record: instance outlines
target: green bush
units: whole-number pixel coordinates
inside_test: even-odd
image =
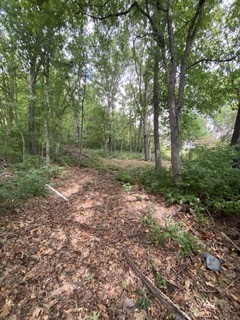
[[[166,195],[169,190],[174,188],[173,182],[170,171],[166,169],[157,170],[157,171],[153,168],[139,167],[141,168],[136,168],[129,170],[124,171],[120,171],[117,176],[117,179],[125,183],[136,184],[140,184],[144,186],[149,192],[156,194],[161,194]]]
[[[13,179],[13,183],[15,187],[15,194],[16,200],[26,199],[29,198],[37,196],[45,196],[47,192],[46,191],[45,182],[46,184],[46,178],[41,170],[32,169],[27,172],[25,171],[20,172],[15,175]]]
[[[188,231],[184,230],[182,224],[179,222],[177,223],[173,221],[169,220],[166,223],[164,227],[160,226],[154,219],[150,214],[145,219],[146,225],[150,227],[149,234],[149,238],[151,242],[156,244],[161,245],[166,241],[164,240],[170,239],[177,243],[180,247],[179,253],[183,256],[190,255],[190,254],[198,252],[201,248],[197,241],[197,238],[190,234]]]
[[[234,148],[224,146],[226,147],[217,147],[210,149],[205,149],[201,148],[196,150],[194,159],[185,162],[183,168],[182,181],[178,187],[184,191],[184,194],[188,194],[195,195],[199,200],[199,202],[217,212],[234,213],[240,213],[240,170],[233,167],[233,160],[237,158],[238,155]]]
[[[60,168],[58,166],[48,165],[43,165],[42,158],[33,156],[28,156],[23,163],[19,163],[12,168],[11,177],[6,179],[0,179],[0,207],[1,211],[7,212],[12,209],[12,207],[22,201],[32,197],[39,196],[44,196],[48,193],[45,185],[48,180],[49,179],[59,173]]]
[[[199,213],[207,208],[213,212],[231,214],[240,214],[240,170],[233,167],[234,162],[239,156],[234,148],[226,146],[221,146],[210,149],[204,148],[199,148],[194,151],[192,159],[183,161],[182,182],[177,185],[173,183],[171,171],[166,169],[156,170],[152,168],[143,167],[119,172],[117,178],[124,183],[137,184],[141,184],[150,192],[156,194],[162,194],[170,204],[176,202],[182,204],[187,203],[194,207],[195,211]]]
[[[39,156],[29,155],[27,154],[25,157],[24,161],[15,165],[15,168],[19,170],[27,170],[31,168],[39,168],[44,165],[44,158]]]
[[[15,204],[25,199],[37,196],[45,196],[47,193],[45,185],[46,179],[43,172],[35,169],[30,169],[32,170],[26,171],[16,172],[11,179],[6,179],[0,180],[0,202],[3,207],[11,208]]]

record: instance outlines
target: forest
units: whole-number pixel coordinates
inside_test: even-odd
[[[0,7],[0,285],[0,319],[128,320],[181,319],[239,319],[240,196],[240,0],[234,0],[49,0],[1,0]]]

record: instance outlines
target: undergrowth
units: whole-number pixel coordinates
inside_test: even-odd
[[[233,148],[224,146],[225,147],[217,147],[210,149],[200,148],[195,150],[192,159],[183,161],[182,182],[177,185],[175,185],[172,179],[172,175],[170,170],[164,168],[157,171],[155,169],[143,167],[131,170],[124,170],[118,173],[117,179],[125,183],[139,184],[145,187],[145,189],[154,194],[162,194],[169,203],[174,203],[187,204],[191,205],[195,212],[198,214],[205,210],[208,210],[214,213],[235,214],[240,214],[240,170],[234,167],[233,163],[239,155]]]
[[[8,169],[7,173],[9,174],[4,179],[4,170],[2,173],[3,177],[0,181],[0,208],[2,212],[8,212],[17,204],[21,202],[26,199],[38,196],[46,196],[47,192],[45,185],[50,178],[54,176],[58,173],[60,169],[58,166],[48,165],[44,165],[43,159],[41,157],[33,156],[27,156],[23,162],[15,165],[11,167],[11,173]],[[6,168],[5,171],[6,174]]]
[[[151,243],[159,245],[163,245],[166,240],[172,240],[180,246],[179,254],[183,256],[189,255],[197,252],[201,249],[201,245],[199,245],[198,240],[195,236],[191,235],[191,233],[183,229],[183,225],[179,222],[175,222],[171,220],[167,220],[165,226],[163,227],[158,224],[152,216],[153,215],[149,214],[145,217],[144,222],[149,228],[149,239]]]

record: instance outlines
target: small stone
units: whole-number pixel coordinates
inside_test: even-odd
[[[210,254],[206,252],[202,254],[202,260],[204,261],[206,268],[206,269],[214,271],[220,271],[221,267],[221,263],[219,259]]]
[[[135,305],[134,301],[128,298],[124,298],[123,303],[124,310],[125,309],[129,309],[127,310],[132,309],[133,309]]]

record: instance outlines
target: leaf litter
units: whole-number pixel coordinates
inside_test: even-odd
[[[172,311],[154,301],[147,309],[135,308],[134,312],[127,312],[123,302],[130,301],[136,305],[139,298],[139,290],[146,296],[147,291],[140,279],[135,276],[122,255],[123,250],[129,254],[141,271],[156,283],[152,265],[162,278],[169,280],[171,291],[167,285],[160,288],[163,292],[193,319],[238,319],[240,310],[239,283],[239,257],[228,242],[220,236],[221,225],[198,227],[189,213],[179,211],[177,216],[173,216],[177,206],[166,206],[161,196],[150,195],[136,187],[128,191],[123,189],[121,183],[116,180],[113,172],[103,172],[87,168],[67,168],[67,178],[56,178],[50,183],[70,200],[66,202],[53,193],[46,198],[32,198],[10,215],[0,215],[1,229],[0,252],[1,256],[0,269],[0,319],[28,319],[65,319],[69,320],[82,319],[126,320],[131,319],[172,319]],[[183,257],[178,254],[178,248],[169,240],[161,246],[151,245],[148,240],[149,229],[143,222],[150,211],[159,224],[163,224],[167,217],[173,217],[182,221],[185,228],[196,234],[208,250],[217,255],[222,260],[222,271],[217,273],[206,270],[201,260],[201,254]]]

